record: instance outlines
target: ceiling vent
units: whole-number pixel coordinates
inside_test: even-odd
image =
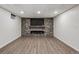
[[[15,19],[16,17],[16,15],[12,14],[11,15],[11,19]]]

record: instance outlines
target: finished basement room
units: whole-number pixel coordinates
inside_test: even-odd
[[[79,54],[79,5],[77,4],[0,4],[0,54]]]

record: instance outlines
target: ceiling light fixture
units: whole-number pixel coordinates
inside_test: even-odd
[[[37,11],[37,14],[40,14],[40,11]]]
[[[24,11],[20,11],[21,14],[24,14]]]
[[[54,14],[58,14],[58,11],[54,11]]]

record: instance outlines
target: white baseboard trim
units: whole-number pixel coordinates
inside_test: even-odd
[[[1,45],[0,44],[0,49],[4,47],[12,42],[20,37],[21,37],[21,35],[17,37],[12,39],[12,40],[6,42],[5,44]]]
[[[58,39],[70,47],[79,52],[79,49],[78,48],[74,47],[73,46],[69,44],[65,41],[55,36],[54,37]]]

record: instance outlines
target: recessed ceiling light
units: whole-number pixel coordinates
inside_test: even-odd
[[[21,14],[24,14],[24,11],[20,11]]]
[[[40,11],[37,11],[37,14],[40,14]]]
[[[58,11],[54,11],[54,14],[58,14]]]

